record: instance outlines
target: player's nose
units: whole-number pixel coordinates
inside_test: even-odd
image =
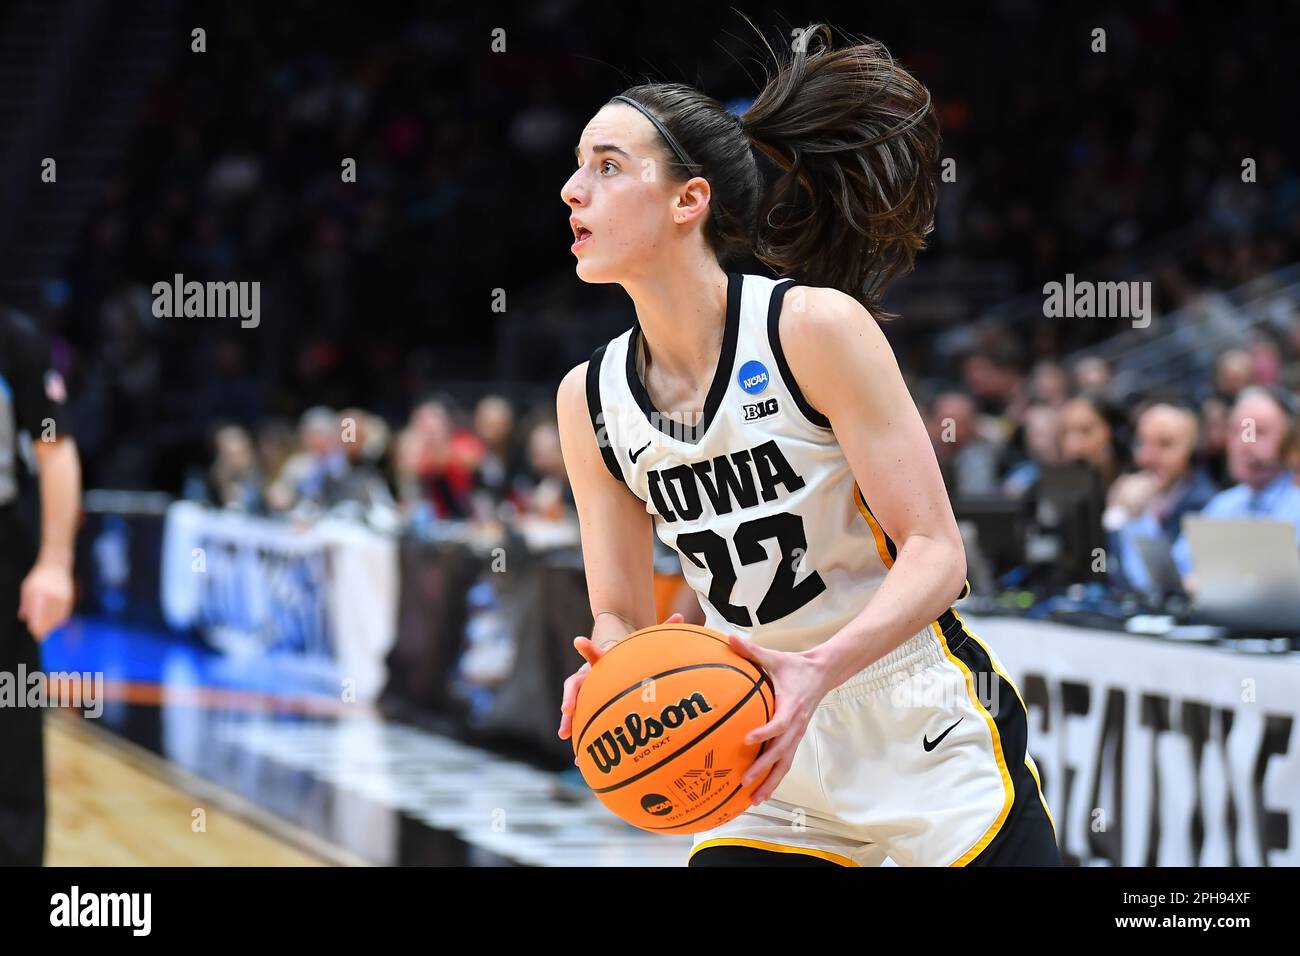
[[[581,185],[580,176],[581,170],[576,170],[561,189],[560,194],[562,200],[568,207],[579,208],[585,204],[586,198]]]

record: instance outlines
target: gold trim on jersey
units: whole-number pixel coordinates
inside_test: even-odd
[[[1045,811],[1053,828],[1054,836],[1056,835],[1056,829],[1053,817],[1045,799],[1042,789],[1041,780],[1036,765],[1027,750],[1025,764],[1035,781],[1041,803]]]
[[[855,480],[853,488],[853,498],[859,512],[867,523],[874,537],[878,554],[886,569],[891,568],[897,555],[897,547],[879,523],[867,504],[859,486]],[[968,577],[964,582],[962,591],[957,598],[957,601],[969,596],[971,589]]]
[[[999,731],[991,713],[979,699],[975,687],[973,675],[966,663],[952,653],[937,620],[930,624],[939,640],[945,654],[963,673],[969,698],[976,709],[981,712],[989,728],[993,740],[995,757],[1004,790],[1004,804],[998,816],[976,843],[949,866],[964,866],[972,860],[990,844],[1004,824],[1014,803],[1014,785],[1007,767]],[[968,637],[974,637],[962,622],[962,628]]]
[[[892,541],[885,532],[867,505],[856,480],[853,487],[854,500],[859,512],[867,523],[874,537],[878,554],[886,569],[892,568],[897,550]]]
[[[728,838],[712,838],[695,845],[688,856],[688,861],[698,850],[712,846],[733,845],[744,846],[784,853],[793,853],[816,857],[845,866],[857,867],[861,865],[850,858],[828,851],[803,847],[797,847],[755,839],[727,837]]]
[[[1034,778],[1038,795],[1055,833],[1055,823],[1042,792],[1041,781],[1037,769],[1028,751],[1029,714],[1022,696],[1008,675],[999,668],[991,651],[967,626],[959,614],[953,609],[952,614],[956,618],[965,634],[976,642],[984,651],[994,669],[1002,680],[1012,689],[1024,712],[1026,721],[1026,765]]]

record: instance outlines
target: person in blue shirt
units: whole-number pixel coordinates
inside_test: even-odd
[[[1250,385],[1240,392],[1233,406],[1227,440],[1229,474],[1239,483],[1215,495],[1201,512],[1201,517],[1214,518],[1258,517],[1288,520],[1296,526],[1297,542],[1300,546],[1300,490],[1293,474],[1282,464],[1281,447],[1294,417],[1292,399],[1274,389]],[[1181,534],[1173,547],[1173,556],[1188,591],[1195,588],[1190,551],[1185,535]]]
[[[1199,438],[1199,419],[1193,408],[1170,401],[1155,401],[1140,413],[1137,421],[1134,460],[1139,470],[1117,480],[1111,489],[1105,519],[1108,529],[1115,528],[1114,549],[1119,559],[1119,566],[1112,575],[1112,582],[1130,590],[1144,592],[1151,588],[1152,580],[1137,543],[1141,537],[1165,537],[1171,545],[1179,537],[1182,515],[1201,511],[1219,490],[1205,469],[1195,462]]]

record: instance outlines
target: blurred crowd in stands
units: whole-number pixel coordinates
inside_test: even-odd
[[[37,317],[58,343],[60,366],[76,400],[92,486],[177,490],[188,468],[205,459],[213,422],[228,421],[253,431],[316,406],[370,408],[394,429],[423,395],[446,390],[468,406],[484,393],[507,391],[517,406],[547,403],[561,374],[610,331],[587,313],[530,304],[527,291],[562,276],[573,286],[564,209],[558,197],[581,126],[602,102],[645,71],[695,83],[737,109],[756,91],[758,41],[731,8],[690,5],[692,44],[670,29],[638,29],[639,8],[553,3],[503,14],[488,7],[198,2],[193,18],[207,30],[208,52],[192,54],[187,24],[170,53],[172,65],[138,116],[131,147],[86,220],[82,243],[48,287]],[[819,15],[845,29],[879,36],[932,89],[957,179],[942,186],[937,227],[921,263],[1010,267],[1019,293],[1074,270],[1125,271],[1136,251],[1177,236],[1170,250],[1145,263],[1163,313],[1205,287],[1227,287],[1300,258],[1300,179],[1296,175],[1297,129],[1286,122],[1299,61],[1288,49],[1300,8],[1273,2],[1232,9],[1206,2],[1102,3],[1080,12],[1005,0],[920,18],[909,3],[821,5]],[[148,290],[178,272],[188,279],[261,281],[263,322],[253,331],[216,320],[156,319]],[[1108,332],[1103,323],[1038,320],[1032,360],[1053,359]],[[775,38],[789,12],[761,3],[745,10]],[[581,289],[593,316],[612,293],[625,323],[631,315],[615,289]],[[524,364],[501,363],[519,329],[529,332]],[[340,181],[343,157],[357,160],[356,183]],[[495,288],[509,293],[505,314],[491,311]],[[1240,181],[1246,157],[1256,161],[1256,183]],[[924,353],[898,345],[907,362],[933,361]],[[1093,52],[1095,28],[1106,30],[1106,52]],[[505,52],[491,45],[497,27],[505,30]],[[955,381],[960,369],[926,367]]]
[[[513,515],[572,516],[552,414],[555,385],[566,369],[632,320],[626,297],[609,288],[585,289],[572,277],[565,212],[558,197],[581,126],[607,98],[641,77],[691,81],[738,110],[757,89],[756,39],[731,8],[690,5],[691,43],[676,29],[643,29],[640,8],[559,2],[503,14],[471,7],[467,6],[197,3],[209,51],[196,57],[179,35],[170,69],[139,116],[129,152],[88,217],[80,246],[48,286],[37,317],[56,342],[92,487],[161,488],[256,512],[303,513],[345,501],[391,503],[409,516],[509,520]],[[978,11],[957,7],[923,18],[910,3],[823,4],[817,13],[835,25],[878,37],[931,88],[957,178],[941,185],[938,221],[922,265],[1007,269],[1022,296],[1074,272],[1150,279],[1158,314],[1300,260],[1300,129],[1288,122],[1300,61],[1290,50],[1300,8],[1281,2],[1230,8],[1200,0],[1101,3],[1085,11],[1003,0]],[[1079,458],[1104,475],[1112,526],[1149,521],[1172,534],[1180,514],[1239,481],[1255,486],[1300,465],[1290,412],[1269,413],[1249,385],[1300,387],[1300,322],[1220,355],[1214,378],[1177,397],[1112,395],[1105,360],[1066,363],[1067,354],[1115,332],[1106,322],[1034,317],[1031,330],[1008,323],[984,328],[974,347],[935,355],[924,314],[890,327],[952,494],[1031,494],[1041,464]],[[262,324],[154,317],[149,289],[181,272],[186,280],[261,281]],[[1264,438],[1241,451],[1236,424],[1245,413],[1272,420]],[[790,15],[760,3],[745,12],[769,30]],[[982,318],[974,304],[944,321],[959,329]],[[356,159],[356,183],[340,181],[342,159]],[[509,295],[506,314],[491,310],[497,288]],[[505,29],[505,52],[492,48],[493,29]],[[564,283],[566,299],[535,294]]]
[[[1164,536],[1183,575],[1192,569],[1179,524],[1186,514],[1272,517],[1292,521],[1300,541],[1300,420],[1295,381],[1300,369],[1300,332],[1284,343],[1263,337],[1248,349],[1229,349],[1218,356],[1213,379],[1200,393],[1162,392],[1125,402],[1113,393],[1108,363],[1088,357],[1069,367],[1044,360],[1025,370],[1009,344],[997,362],[980,352],[966,356],[962,385],[927,392],[926,383],[911,383],[952,501],[994,497],[1032,502],[1042,468],[1073,461],[1095,472],[1103,489],[1108,550],[1112,552],[1111,584],[1141,591],[1151,583],[1134,539]],[[409,521],[517,522],[528,519],[572,523],[576,517],[550,409],[534,411],[518,423],[509,399],[491,394],[466,411],[444,396],[419,402],[398,431],[368,410],[315,407],[304,412],[295,430],[281,419],[264,421],[254,432],[230,423],[214,431],[212,465],[186,482],[186,496],[252,513],[313,516],[344,502],[398,510]]]
[[[1300,543],[1300,419],[1296,385],[1300,370],[1300,303],[1292,302],[1294,334],[1282,343],[1263,334],[1248,348],[1226,350],[1216,357],[1213,380],[1200,389],[1154,391],[1125,402],[1114,394],[1108,363],[1093,356],[1068,367],[1044,361],[1023,373],[1012,361],[995,362],[977,353],[965,360],[963,387],[939,390],[922,401],[922,412],[952,501],[992,496],[1032,500],[1043,467],[1080,462],[1098,476],[1106,507],[1102,518],[1108,552],[1116,564],[1107,567],[1109,583],[1123,590],[1145,591],[1153,582],[1136,540],[1143,537],[1165,538],[1186,587],[1194,584],[1190,555],[1180,526],[1183,516],[1277,518],[1293,523]]]
[[[400,430],[393,431],[383,417],[357,407],[336,411],[319,405],[304,412],[295,428],[283,419],[269,419],[252,431],[238,424],[221,425],[214,433],[212,463],[206,472],[192,470],[185,488],[186,497],[253,514],[283,514],[312,518],[341,504],[354,503],[367,511],[374,508],[397,509],[406,519],[423,523],[442,521],[517,521],[528,517],[558,522],[573,517],[573,498],[565,474],[556,424],[552,416],[534,413],[518,423],[509,400],[492,394],[477,402],[468,428],[457,425],[447,399],[433,396],[417,404]]]

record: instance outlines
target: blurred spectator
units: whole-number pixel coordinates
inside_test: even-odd
[[[1213,385],[1215,395],[1228,405],[1232,404],[1243,388],[1253,382],[1253,363],[1250,353],[1243,349],[1228,349],[1221,353],[1216,360]]]
[[[274,418],[264,421],[257,429],[257,455],[260,472],[266,484],[271,485],[278,481],[284,466],[295,450],[295,435],[291,424],[283,419]]]
[[[1267,385],[1276,385],[1281,381],[1283,361],[1279,344],[1266,329],[1256,329],[1251,335],[1247,351],[1250,359],[1251,367],[1250,381],[1256,384]]]
[[[1120,477],[1110,488],[1105,521],[1108,530],[1115,533],[1114,547],[1120,566],[1112,572],[1116,583],[1137,591],[1149,591],[1152,580],[1135,540],[1139,537],[1165,537],[1171,546],[1179,535],[1183,514],[1201,512],[1219,489],[1204,469],[1194,462],[1198,442],[1198,418],[1192,410],[1166,403],[1156,403],[1147,407],[1138,418],[1134,459],[1139,470]]]
[[[1094,393],[1080,392],[1066,402],[1062,410],[1062,427],[1061,446],[1063,462],[1083,462],[1101,476],[1104,489],[1108,490],[1121,472],[1127,459],[1126,425],[1123,413],[1112,403]]]
[[[1022,411],[1022,404],[1029,397],[1024,394],[1023,380],[1016,348],[1006,340],[1007,330],[1000,329],[977,351],[966,355],[962,361],[963,382],[970,401],[985,423],[980,429],[981,435],[995,442],[1004,442],[1009,438]]]
[[[367,508],[378,506],[395,507],[396,503],[389,487],[381,462],[387,451],[388,435],[387,425],[378,417],[358,408],[348,408],[340,413],[338,425],[342,448],[347,464],[346,470],[329,486],[326,504],[331,506],[340,502],[355,502]]]
[[[559,521],[576,516],[576,506],[562,458],[557,423],[549,418],[543,418],[532,426],[527,438],[528,464],[536,483],[526,499],[526,514],[552,521]]]
[[[1294,522],[1300,543],[1300,490],[1292,473],[1287,470],[1281,457],[1284,441],[1289,433],[1295,416],[1287,406],[1289,400],[1262,386],[1251,385],[1243,388],[1232,408],[1227,443],[1230,476],[1239,483],[1215,495],[1200,513],[1207,518],[1269,517]],[[1190,550],[1185,535],[1180,534],[1173,548],[1174,559],[1190,590],[1194,589]]]
[[[475,472],[474,512],[480,518],[497,517],[499,506],[506,501],[517,510],[523,503],[517,494],[516,484],[527,468],[522,450],[514,440],[514,412],[506,398],[496,395],[488,395],[481,399],[474,410],[474,430],[483,444],[484,452]]]
[[[945,392],[938,395],[931,404],[928,426],[942,474],[950,495],[987,495],[998,491],[998,463],[1000,449],[993,441],[977,432],[976,407],[970,396],[957,392]]]
[[[1059,406],[1043,403],[1036,403],[1029,406],[1024,413],[1024,419],[1013,440],[1020,459],[1008,469],[1001,485],[1002,493],[1008,497],[1019,498],[1029,495],[1035,487],[1040,476],[1042,466],[1059,464],[1062,460],[1060,434],[1061,426],[1061,412]]]
[[[428,505],[422,478],[422,471],[424,455],[424,439],[412,426],[399,431],[395,439],[392,457],[393,484],[396,490],[398,505],[403,514],[409,518],[414,516],[422,505]]]
[[[450,411],[445,401],[430,398],[420,402],[412,412],[410,427],[415,436],[416,450],[407,449],[405,454],[414,454],[418,463],[416,467],[423,488],[424,498],[430,503],[435,517],[465,519],[473,515],[472,496],[475,473],[484,453],[483,441],[471,433],[454,429]]]
[[[218,506],[256,514],[264,510],[262,477],[252,441],[247,431],[242,426],[230,425],[217,429],[213,441],[215,456],[209,477],[213,500]]]
[[[1057,408],[1064,404],[1070,392],[1070,382],[1069,375],[1059,363],[1054,361],[1040,361],[1034,367],[1031,378],[1029,400]]]
[[[1233,482],[1228,470],[1227,451],[1227,436],[1230,405],[1219,398],[1211,396],[1202,403],[1201,416],[1201,440],[1198,457],[1217,487],[1221,488]]]
[[[342,480],[348,469],[348,462],[341,446],[338,417],[330,408],[317,406],[303,413],[299,426],[299,449],[287,460],[275,482],[268,487],[267,496],[268,506],[274,511],[288,511],[302,504],[325,507],[333,492],[333,486]]]
[[[1108,362],[1097,356],[1089,356],[1081,359],[1075,364],[1073,371],[1076,387],[1080,393],[1105,398],[1110,396],[1111,372]]]

